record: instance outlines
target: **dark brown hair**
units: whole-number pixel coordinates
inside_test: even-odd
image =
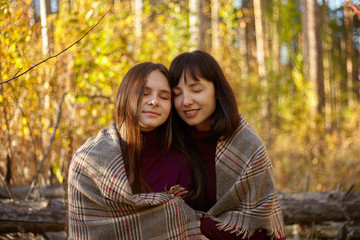
[[[164,74],[167,79],[169,79],[169,74],[167,68],[163,65],[149,62],[145,62],[134,66],[125,75],[119,87],[116,98],[115,107],[115,123],[121,139],[121,148],[128,179],[134,193],[146,192],[151,191],[145,182],[140,172],[139,162],[140,163],[142,144],[143,144],[141,132],[139,124],[139,115],[141,104],[145,89],[148,77],[152,71],[157,70]],[[169,117],[165,123],[158,128],[163,144],[166,146],[165,149],[169,149],[172,141],[171,120],[172,114],[170,113]]]
[[[216,100],[216,106],[211,118],[211,129],[217,138],[225,140],[231,136],[239,125],[239,116],[236,99],[231,87],[228,82],[218,62],[208,53],[201,51],[195,51],[180,54],[172,61],[169,69],[170,77],[170,85],[171,89],[177,86],[182,75],[184,75],[184,81],[188,76],[197,81],[202,78],[213,83],[215,88]],[[178,115],[175,110],[173,112],[173,120],[176,128],[173,128],[174,144],[184,153],[187,158],[191,160],[193,168],[192,170],[193,184],[192,194],[190,195],[191,199],[200,210],[208,207],[205,200],[206,192],[206,171],[196,152],[193,148],[192,140],[185,129],[187,125]]]

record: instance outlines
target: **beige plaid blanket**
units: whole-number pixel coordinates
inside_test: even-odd
[[[88,140],[75,154],[70,165],[68,192],[69,239],[160,239],[207,239],[200,233],[199,224],[199,215],[211,216],[214,220],[219,222],[219,228],[249,237],[258,229],[264,229],[270,236],[278,238],[285,236],[282,216],[276,192],[271,164],[265,148],[260,138],[242,117],[240,124],[237,130],[229,140],[218,142],[216,154],[217,193],[217,203],[206,213],[195,212],[178,196],[183,192],[182,188],[172,188],[169,192],[142,194],[132,194],[126,175],[119,145],[119,137],[114,124],[107,129],[101,130],[98,135]]]
[[[284,225],[279,203],[276,192],[272,167],[269,157],[262,141],[258,135],[241,115],[239,127],[232,137],[226,141],[219,141],[217,145],[216,154],[217,201],[217,203],[207,212],[212,218],[219,222],[218,227],[221,229],[242,234],[245,238],[251,236],[255,230],[260,229],[267,231],[267,234],[275,238],[280,238],[285,236],[284,229]]]
[[[114,124],[110,124],[110,128],[101,130],[98,135],[90,139],[77,151],[72,160],[69,169],[68,202],[69,239],[133,239],[155,240],[174,239],[206,239],[200,232],[199,226],[200,222],[194,211],[178,196],[185,189],[173,188],[167,193],[132,194],[126,175],[119,145],[119,137]]]

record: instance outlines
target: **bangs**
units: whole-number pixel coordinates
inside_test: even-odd
[[[197,66],[194,64],[187,64],[184,69],[183,68],[182,74],[184,74],[184,78],[185,84],[187,81],[188,76],[197,82],[201,81],[200,80],[199,77],[201,78],[205,78],[207,80],[203,75],[202,77],[201,71],[199,71]]]

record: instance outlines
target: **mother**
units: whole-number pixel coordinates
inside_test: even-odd
[[[249,238],[253,239],[284,238],[284,228],[282,216],[276,192],[271,162],[263,143],[261,139],[248,123],[238,112],[235,96],[218,63],[211,55],[201,51],[180,54],[172,62],[170,66],[170,84],[174,94],[174,104],[176,112],[174,110],[174,139],[177,145],[189,159],[196,160],[202,166],[199,170],[193,171],[192,180],[198,187],[198,201],[188,202],[194,209],[206,212],[201,219],[201,232],[210,239],[236,239]]]

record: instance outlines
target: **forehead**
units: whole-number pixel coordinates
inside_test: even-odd
[[[156,89],[169,91],[170,88],[168,80],[164,74],[158,70],[153,70],[149,75],[146,81],[146,88]]]

